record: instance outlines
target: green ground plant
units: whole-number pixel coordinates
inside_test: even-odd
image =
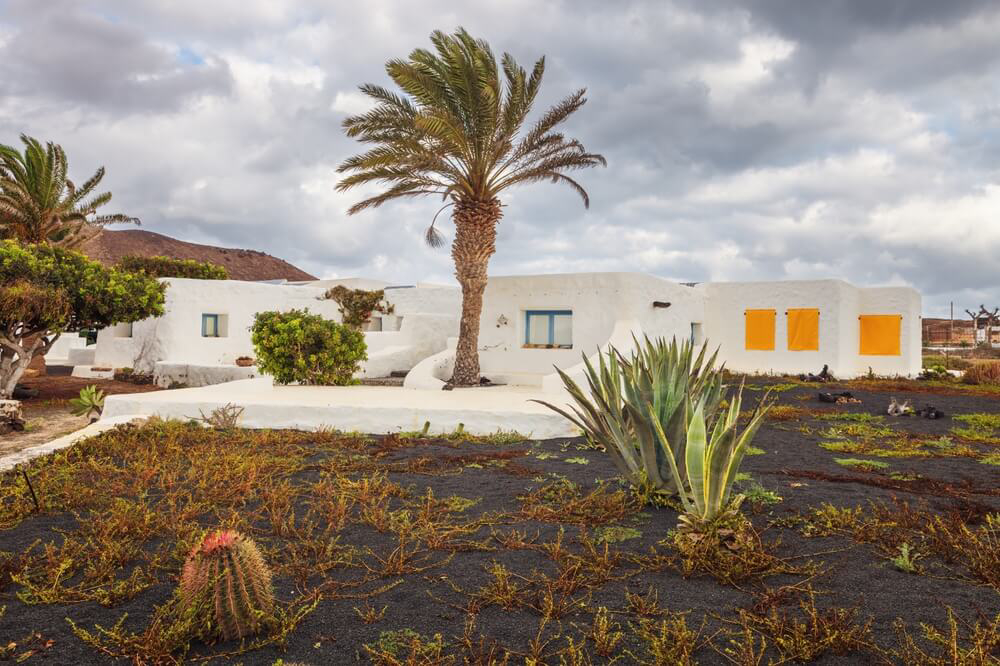
[[[71,413],[77,416],[82,416],[88,418],[94,415],[99,417],[103,411],[105,397],[104,392],[98,389],[95,385],[91,385],[80,390],[79,396],[70,400]]]
[[[833,461],[840,465],[854,469],[871,472],[883,470],[889,468],[889,464],[881,461],[876,461],[852,458],[835,458]]]

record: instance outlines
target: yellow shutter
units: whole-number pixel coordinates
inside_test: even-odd
[[[893,355],[897,356],[901,354],[901,315],[860,315],[859,319],[860,337],[860,355]]]
[[[771,309],[745,310],[745,350],[752,350],[773,351],[775,347],[775,310]]]
[[[791,351],[819,351],[819,308],[796,308],[787,310],[787,348]]]

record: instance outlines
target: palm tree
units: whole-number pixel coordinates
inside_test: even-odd
[[[479,324],[489,259],[495,252],[496,228],[502,215],[500,193],[514,185],[543,181],[562,182],[573,188],[589,208],[589,194],[566,172],[607,164],[603,156],[587,152],[581,143],[554,130],[586,102],[582,88],[548,110],[526,132],[521,133],[542,81],[545,59],[540,57],[529,74],[506,52],[499,66],[488,44],[460,29],[452,36],[436,30],[430,37],[437,53],[422,49],[413,50],[408,60],[392,60],[385,65],[389,76],[406,95],[398,95],[382,87],[366,83],[359,89],[378,104],[370,111],[344,120],[346,134],[374,147],[341,163],[337,171],[349,174],[336,185],[339,191],[374,182],[384,184],[385,190],[350,207],[351,214],[403,197],[438,195],[448,202],[440,211],[451,205],[455,232],[451,253],[463,295],[461,324],[451,385],[472,386],[480,382],[478,347]],[[434,247],[444,244],[432,221],[425,238]]]
[[[37,140],[22,134],[20,138],[25,147],[23,154],[15,148],[0,144],[0,238],[12,238],[25,243],[40,243],[73,249],[98,234],[105,225],[115,223],[139,223],[138,219],[120,214],[98,215],[96,210],[111,201],[111,193],[92,194],[104,176],[103,166],[78,189],[68,177],[68,164],[65,152],[59,145],[49,142],[44,146]]]

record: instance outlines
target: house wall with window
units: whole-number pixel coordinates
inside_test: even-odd
[[[168,278],[164,316],[136,322],[130,326],[110,327],[99,332],[94,361],[96,367],[134,367],[143,372],[153,372],[157,363],[206,367],[231,365],[241,356],[255,356],[249,329],[257,312],[305,309],[339,323],[341,317],[337,303],[322,297],[331,284],[277,284],[229,280],[203,280]],[[386,299],[395,306],[395,312],[388,317],[383,330],[365,333],[370,355],[362,374],[381,376],[395,370],[407,370],[423,358],[445,348],[448,338],[457,334],[461,298],[458,288],[432,288],[386,288]]]
[[[554,373],[553,367],[570,368],[581,363],[584,354],[590,356],[605,347],[616,331],[624,328],[654,335],[687,337],[691,335],[692,324],[703,320],[702,297],[696,289],[649,275],[634,273],[583,273],[551,275],[491,277],[486,289],[480,327],[479,349],[482,373],[494,381],[517,384],[540,385],[544,376]]]
[[[819,373],[824,364],[836,376],[849,379],[871,371],[880,375],[915,375],[921,369],[920,330],[921,299],[918,292],[907,287],[860,288],[839,280],[735,283],[708,283],[702,286],[705,297],[705,333],[711,343],[721,347],[720,356],[731,370],[758,373]],[[767,313],[773,313],[773,345],[767,346]],[[815,319],[803,326],[803,311]],[[803,330],[815,322],[815,330]]]

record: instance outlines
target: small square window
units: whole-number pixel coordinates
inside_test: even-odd
[[[219,320],[219,314],[202,314],[202,337],[220,337]]]
[[[133,338],[133,322],[124,322],[114,326],[112,330],[114,338]]]
[[[562,310],[530,310],[525,312],[525,329],[524,346],[530,348],[549,348],[572,349],[572,311]]]

